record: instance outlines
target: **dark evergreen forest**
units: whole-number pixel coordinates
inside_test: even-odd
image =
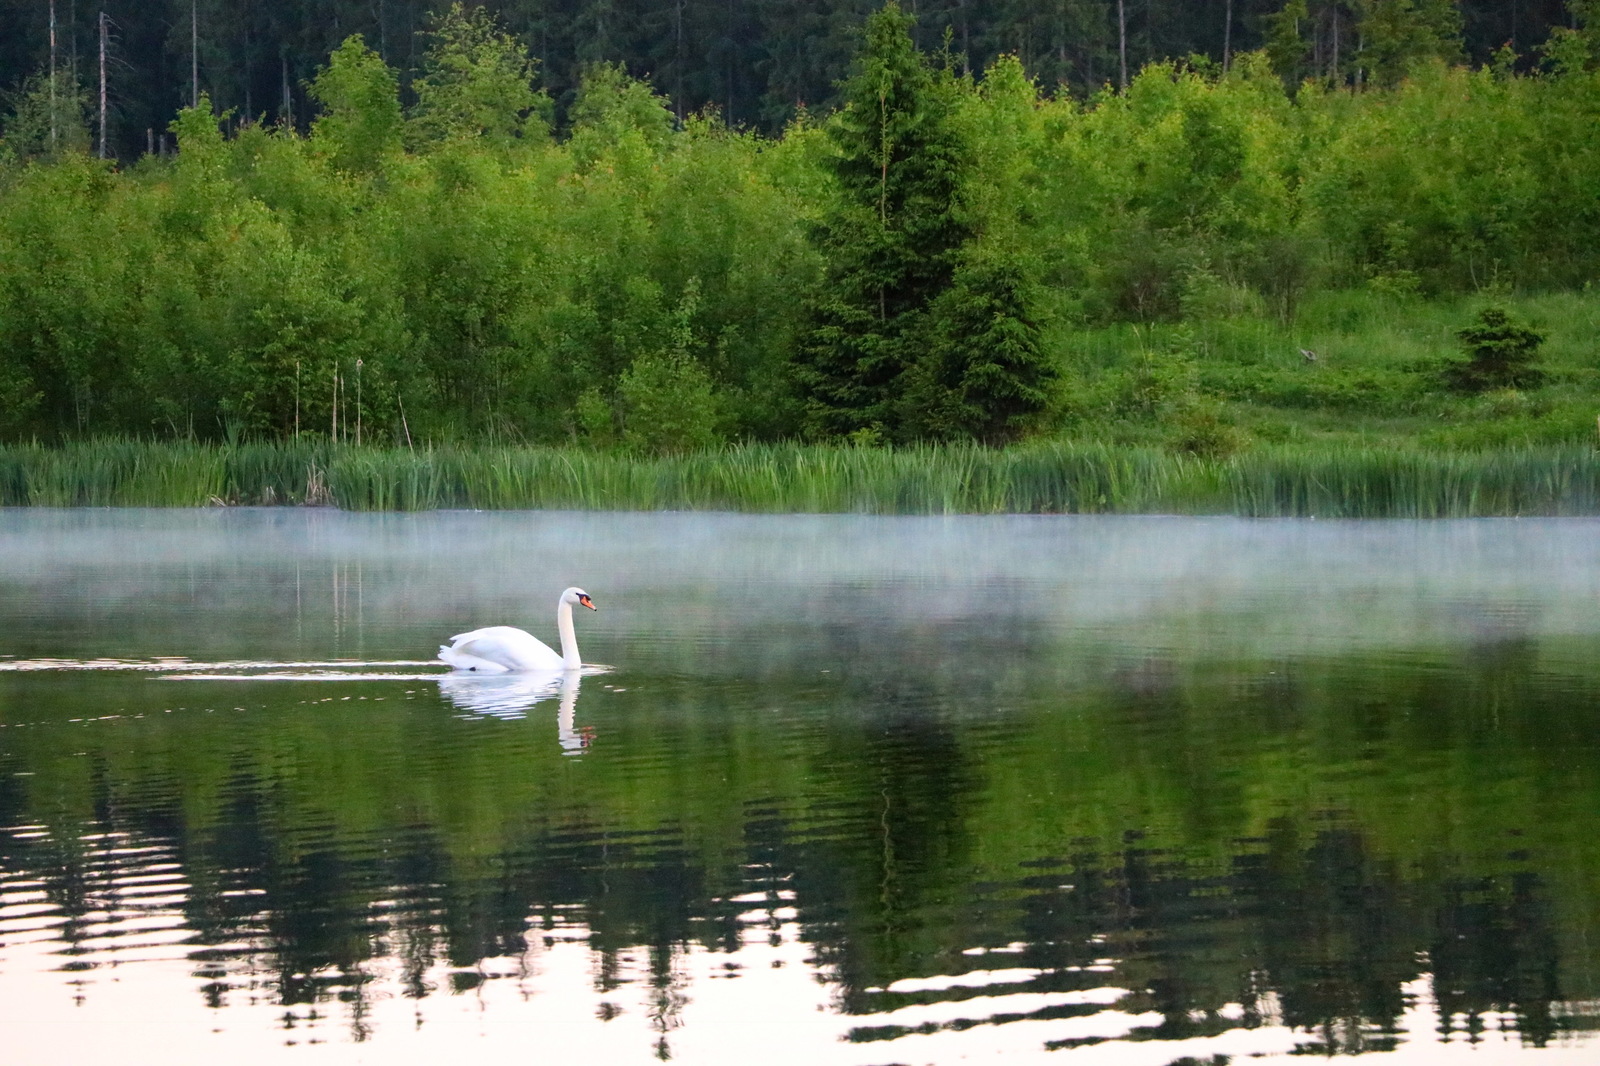
[[[241,119],[289,122],[305,132],[315,111],[306,86],[341,41],[358,32],[408,86],[421,69],[429,13],[448,6],[440,0],[0,0],[0,89],[14,89],[50,68],[53,14],[56,64],[98,94],[101,14],[106,15],[108,152],[121,160],[139,155],[200,92]],[[484,5],[536,60],[538,78],[564,118],[587,65],[617,62],[668,98],[678,118],[714,106],[729,124],[776,133],[802,107],[818,113],[835,107],[873,0],[492,0]],[[916,0],[906,5],[917,46],[930,53],[948,45],[965,67],[981,72],[1000,54],[1013,54],[1045,88],[1064,85],[1080,93],[1122,82],[1150,62],[1200,55],[1218,64],[1270,42],[1282,0]],[[1463,60],[1482,66],[1502,47],[1529,56],[1554,27],[1573,24],[1564,0],[1290,0],[1302,15],[1306,65],[1359,78],[1365,23],[1387,6],[1458,18]]]

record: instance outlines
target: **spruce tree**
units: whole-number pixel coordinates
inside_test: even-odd
[[[1482,310],[1474,323],[1455,332],[1468,357],[1466,361],[1453,361],[1446,366],[1446,380],[1460,391],[1473,392],[1496,388],[1517,388],[1537,386],[1544,378],[1543,372],[1533,364],[1534,354],[1545,339],[1544,335],[1517,322],[1502,306],[1490,306]]]
[[[991,255],[962,264],[951,286],[933,305],[926,354],[908,375],[903,423],[918,436],[929,439],[971,438],[992,446],[1008,443],[1019,435],[1027,419],[1041,411],[1047,402],[1047,386],[1057,373],[1042,353],[1039,328],[1032,314],[1027,276],[1017,261],[1006,255]]]
[[[971,232],[955,213],[955,199],[965,163],[962,143],[951,120],[951,79],[932,70],[911,40],[911,19],[892,1],[867,20],[865,45],[855,73],[845,86],[846,103],[828,129],[836,154],[832,165],[839,189],[838,206],[821,222],[816,237],[827,262],[823,277],[809,304],[810,328],[796,357],[795,378],[804,406],[805,429],[813,437],[902,435],[896,417],[902,376],[916,358],[930,304],[950,286],[957,254]]]
[[[1371,81],[1391,88],[1428,60],[1458,61],[1463,54],[1461,11],[1453,0],[1366,0],[1356,6],[1360,14],[1359,30],[1364,47],[1357,60],[1370,74]]]

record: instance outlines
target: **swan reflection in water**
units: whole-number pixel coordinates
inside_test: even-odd
[[[456,672],[439,677],[440,692],[454,706],[468,714],[510,719],[525,717],[535,704],[553,697],[559,697],[558,724],[558,739],[564,755],[580,755],[593,740],[593,729],[575,727],[575,706],[582,678],[577,671],[568,671],[560,675],[540,674],[475,674]]]

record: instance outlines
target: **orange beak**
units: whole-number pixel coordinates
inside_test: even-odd
[[[592,610],[597,610],[597,607],[593,603],[587,594],[579,596],[579,602],[584,606]]]

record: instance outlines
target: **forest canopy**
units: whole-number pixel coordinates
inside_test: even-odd
[[[1487,15],[1442,0],[1296,1],[1259,12],[1240,0],[1226,50],[1146,63],[1092,87],[1054,75],[1035,50],[963,43],[950,11],[921,4],[916,20],[892,7],[816,29],[851,57],[819,107],[795,110],[768,133],[685,75],[642,77],[626,48],[577,62],[531,48],[521,8],[452,7],[416,22],[401,66],[393,32],[376,26],[340,37],[291,89],[293,121],[212,82],[164,128],[170,150],[102,160],[82,33],[75,65],[22,77],[0,128],[0,436],[16,439],[125,435],[232,440],[313,434],[370,441],[493,439],[677,452],[737,439],[1006,440],[1098,417],[1156,417],[1193,424],[1203,445],[1232,401],[1413,405],[1451,390],[1445,373],[1401,362],[1290,380],[1282,368],[1216,358],[1226,323],[1294,324],[1318,294],[1349,292],[1391,303],[1510,291],[1581,292],[1600,268],[1600,78],[1587,4],[1574,1],[1541,39],[1474,61]],[[1538,376],[1542,388],[1592,396],[1592,380],[1560,372]],[[1132,356],[1111,358],[1083,339],[1097,330],[1128,339]],[[1117,6],[1061,4],[1064,14]]]
[[[915,18],[913,41],[923,52],[938,52],[947,40],[963,71],[977,74],[1008,53],[1050,94],[1064,86],[1079,95],[1122,84],[1146,64],[1197,56],[1226,67],[1232,55],[1264,48],[1296,72],[1390,78],[1416,57],[1434,53],[1482,67],[1507,47],[1530,69],[1554,27],[1573,27],[1584,14],[1557,0],[1099,0],[917,0],[904,6]],[[331,52],[358,33],[409,88],[425,69],[430,16],[448,6],[443,0],[95,0],[0,0],[0,89],[12,89],[54,67],[98,95],[101,12],[106,18],[109,151],[115,158],[134,159],[199,92],[242,119],[307,129],[317,110],[308,86]],[[803,108],[821,114],[836,108],[867,17],[880,0],[489,0],[481,6],[537,61],[540,83],[564,117],[588,68],[598,61],[619,64],[632,76],[649,81],[680,120],[714,106],[729,124],[776,134]]]

